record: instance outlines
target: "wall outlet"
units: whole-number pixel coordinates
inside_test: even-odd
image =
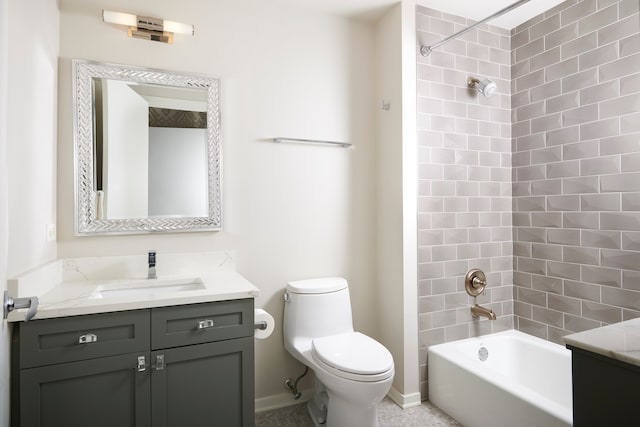
[[[46,241],[48,242],[52,242],[56,241],[57,237],[57,231],[56,224],[47,224],[46,227]]]

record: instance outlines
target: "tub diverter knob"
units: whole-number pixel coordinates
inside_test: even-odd
[[[485,288],[487,284],[485,275],[483,271],[479,269],[472,269],[465,275],[465,288],[467,292],[470,296],[476,297],[479,295],[484,293]]]

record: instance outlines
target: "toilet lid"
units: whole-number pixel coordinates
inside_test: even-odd
[[[326,278],[321,278],[287,282],[287,291],[300,294],[314,294],[334,292],[344,289],[348,287],[347,281],[343,278],[339,277],[330,277]]]
[[[340,371],[361,375],[375,375],[385,373],[393,369],[393,359],[389,351],[381,344],[366,335],[357,332],[328,336],[312,340],[312,354],[323,363]]]

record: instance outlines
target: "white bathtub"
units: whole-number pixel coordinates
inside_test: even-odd
[[[444,411],[467,427],[499,426],[510,427],[530,427],[572,426],[571,352],[563,347],[518,331],[513,330],[432,346],[428,349],[428,374],[429,400]]]

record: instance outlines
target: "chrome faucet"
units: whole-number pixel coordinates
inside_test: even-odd
[[[473,317],[486,317],[491,320],[496,320],[496,316],[494,312],[490,309],[488,309],[479,305],[476,302],[471,308],[471,312]]]
[[[156,269],[156,251],[149,251],[148,254],[148,274],[147,279],[155,279],[157,278]]]

